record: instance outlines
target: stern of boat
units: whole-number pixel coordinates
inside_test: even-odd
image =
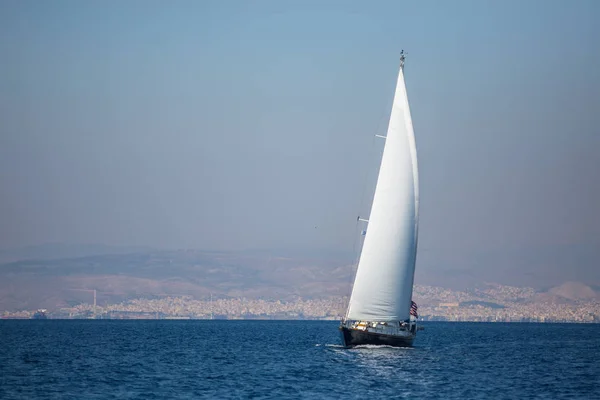
[[[415,321],[376,322],[366,321],[347,321],[342,320],[339,327],[342,343],[344,347],[349,348],[361,345],[386,345],[396,347],[411,347],[418,329]]]

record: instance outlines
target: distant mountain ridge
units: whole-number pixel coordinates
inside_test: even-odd
[[[332,263],[330,259],[292,258],[279,256],[275,254],[226,252],[206,252],[194,250],[174,251],[159,251],[125,254],[112,254],[60,259],[34,260],[24,260],[0,264],[0,309],[9,310],[40,307],[47,308],[67,306],[89,300],[91,290],[97,289],[99,301],[115,302],[132,298],[191,295],[196,298],[203,298],[213,294],[220,297],[242,297],[289,300],[300,298],[324,298],[348,295],[354,267],[349,263],[343,264]]]
[[[212,295],[222,298],[242,298],[282,300],[307,299],[320,299],[349,296],[355,271],[354,260],[343,255],[322,253],[321,257],[303,257],[299,254],[262,251],[230,252],[187,250],[147,250],[135,252],[126,252],[129,248],[91,247],[86,249],[93,252],[103,250],[110,253],[80,256],[83,250],[72,251],[69,258],[25,259],[17,261],[0,263],[0,311],[44,308],[53,309],[91,301],[93,289],[97,290],[98,304],[118,302],[134,298],[158,298],[166,296],[191,296],[197,299],[204,299]],[[575,282],[568,282],[544,292],[539,290],[536,295],[538,300],[558,302],[599,299],[598,292],[588,285]],[[492,302],[498,300],[492,295],[483,299]],[[27,254],[42,254],[38,251]],[[416,284],[425,283],[417,279]]]
[[[28,246],[6,249],[0,249],[0,263],[4,263],[25,260],[39,260],[62,259],[112,254],[124,254],[151,251],[156,249],[145,246],[115,246],[100,244],[76,244],[54,243],[44,243],[46,244]]]
[[[592,287],[579,282],[566,282],[559,286],[553,288],[548,291],[549,293],[571,300],[581,300],[600,299],[599,293],[592,288]]]
[[[593,288],[600,287],[600,269],[597,265],[600,261],[600,238],[590,238],[589,242],[569,244],[552,244],[506,248],[481,249],[475,248],[465,251],[456,251],[452,248],[420,249],[417,258],[416,281],[431,283],[462,290],[482,282],[499,282],[506,285],[535,287],[537,289],[549,289],[560,285],[568,281],[582,282]]]

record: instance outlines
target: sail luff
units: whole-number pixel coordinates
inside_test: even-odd
[[[396,321],[409,319],[410,304],[412,293],[416,256],[418,221],[418,170],[415,141],[405,84],[402,65],[399,73],[382,160],[364,244],[360,258],[347,314],[348,319],[376,321]]]

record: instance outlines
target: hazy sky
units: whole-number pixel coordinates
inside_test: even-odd
[[[352,250],[357,214],[367,215],[382,144],[372,135],[385,132],[401,49],[408,51],[406,77],[416,136],[421,176],[422,207],[420,262],[461,262],[487,252],[567,246],[600,246],[600,1],[389,1],[363,2],[337,1],[110,1],[6,1],[0,2],[0,248],[48,242],[91,243],[215,249],[274,248]],[[584,263],[600,270],[600,252],[589,251]]]

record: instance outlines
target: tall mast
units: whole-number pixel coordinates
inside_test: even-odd
[[[409,319],[415,269],[418,222],[418,170],[415,140],[403,72],[406,57],[406,53],[402,50],[400,54],[400,66],[388,128],[375,191],[368,221],[368,227],[358,265],[346,318],[353,320],[372,321],[405,321]]]

